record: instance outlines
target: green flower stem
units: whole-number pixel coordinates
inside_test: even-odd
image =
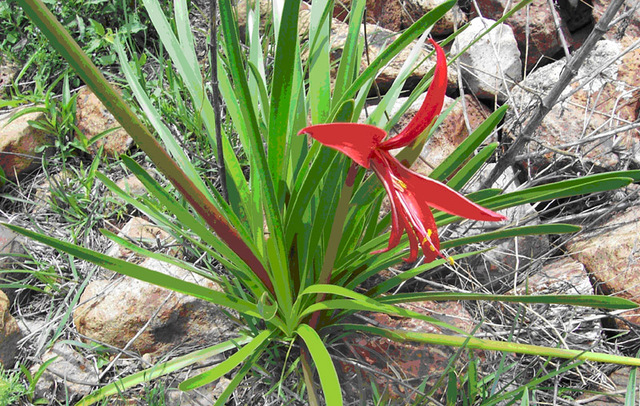
[[[353,193],[353,188],[356,175],[359,167],[356,163],[352,163],[348,171],[346,180],[341,192],[336,210],[322,267],[318,282],[320,284],[330,284],[332,272],[334,266],[343,232],[344,226],[349,210],[349,206]],[[319,316],[319,312],[315,312],[312,316],[309,324],[312,328],[316,328]],[[317,295],[316,299],[316,303],[323,301],[326,295],[322,293]]]
[[[215,207],[161,146],[115,90],[70,35],[40,0],[18,0],[18,2],[32,20],[47,37],[51,44],[67,61],[80,77],[95,94],[141,148],[217,234],[253,271],[273,294],[273,286],[264,266],[258,258],[221,213]]]

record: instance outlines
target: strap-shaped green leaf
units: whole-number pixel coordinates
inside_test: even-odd
[[[337,372],[329,354],[324,344],[316,331],[307,324],[301,324],[296,331],[305,343],[313,360],[319,375],[322,388],[327,406],[339,406],[343,405],[341,387],[338,379]],[[311,387],[309,390],[313,390]]]
[[[491,156],[499,144],[497,143],[491,143],[483,148],[479,153],[474,156],[447,182],[447,186],[448,186],[455,190],[459,190],[467,184],[467,183],[478,171]]]
[[[565,224],[542,224],[540,225],[526,226],[510,228],[491,232],[487,232],[473,236],[458,238],[445,241],[441,243],[441,249],[451,248],[475,243],[519,236],[536,235],[558,234],[573,233],[581,230],[580,226]]]
[[[152,367],[136,373],[129,375],[103,387],[93,392],[80,400],[76,405],[79,406],[87,406],[106,398],[106,397],[119,394],[134,386],[145,383],[162,376],[169,374],[198,362],[232,349],[244,344],[252,339],[247,336],[240,336],[240,337],[226,341],[204,349],[196,351],[174,359],[168,362],[157,364]]]
[[[486,294],[464,293],[419,292],[417,293],[403,293],[379,298],[379,302],[389,304],[415,302],[430,301],[469,300],[478,300],[495,301],[517,303],[530,303],[557,304],[598,308],[615,309],[633,309],[638,307],[638,304],[629,300],[613,296],[597,295],[498,295]]]
[[[13,225],[2,223],[8,228],[25,236],[77,257],[118,273],[171,290],[198,298],[226,307],[230,308],[242,313],[260,318],[256,305],[233,296],[226,294],[186,281],[119,259],[108,256],[86,248],[77,246],[42,234]]]
[[[249,342],[238,350],[237,352],[219,364],[218,364],[211,369],[203,373],[184,381],[179,385],[179,389],[185,391],[195,389],[211,382],[221,377],[230,371],[244,361],[258,350],[262,345],[271,336],[272,332],[268,330],[263,330]]]
[[[478,147],[493,131],[500,122],[506,113],[508,106],[504,105],[495,111],[470,135],[456,148],[454,152],[447,157],[429,176],[434,179],[442,181],[450,175],[466,161]]]

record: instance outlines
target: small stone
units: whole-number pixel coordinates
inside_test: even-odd
[[[56,358],[52,363],[48,365],[46,370],[36,384],[35,394],[36,398],[46,398],[50,400],[70,398],[86,396],[92,391],[93,387],[99,383],[99,376],[92,363],[67,344],[57,343],[42,356],[42,363],[54,358]],[[31,368],[31,373],[35,374],[41,365],[36,365]]]
[[[170,245],[173,239],[165,230],[158,226],[141,217],[132,217],[118,233],[118,236],[132,240],[139,244],[147,244],[156,247],[159,245]],[[140,262],[146,258],[135,255],[128,249],[113,242],[113,244],[106,253],[106,254],[112,257],[129,260],[135,262]],[[174,248],[171,252],[173,254],[178,254]],[[135,258],[131,258],[132,254]]]
[[[98,98],[87,86],[78,92],[77,100],[76,119],[76,124],[81,133],[89,140],[107,130],[121,126]],[[104,147],[104,153],[110,156],[115,157],[126,152],[132,144],[133,140],[123,128],[119,128],[88,147],[89,152],[95,155],[101,146]]]
[[[44,113],[38,112],[32,112],[21,116],[9,123],[9,116],[0,121],[0,166],[8,179],[14,181],[23,175],[36,168],[40,165],[42,153],[37,151],[47,145],[51,145],[53,141],[53,135],[31,126],[28,121],[36,121],[45,119]]]
[[[520,58],[520,52],[512,28],[505,24],[501,24],[483,37],[466,51],[459,59],[461,65],[462,75],[471,92],[479,98],[502,101],[507,99],[509,89],[522,80],[522,64]],[[489,27],[495,23],[495,21],[478,17],[472,20],[467,29],[457,36],[452,47],[452,53],[459,53]]]
[[[13,366],[17,352],[17,343],[22,337],[22,333],[17,322],[12,316],[9,311],[10,307],[10,303],[8,298],[4,292],[0,290],[0,315],[1,319],[0,330],[0,362],[5,368],[9,369]]]

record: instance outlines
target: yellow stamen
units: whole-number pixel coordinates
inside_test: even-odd
[[[430,238],[433,232],[431,229],[427,229],[428,238],[429,236]]]
[[[406,190],[407,188],[407,187],[406,183],[399,179],[395,178],[393,178],[394,185],[398,188],[403,189],[401,190]]]
[[[431,251],[435,252],[436,250],[436,249],[432,244],[430,247]]]
[[[447,259],[451,265],[455,265],[455,261],[454,260],[451,256],[447,258]]]

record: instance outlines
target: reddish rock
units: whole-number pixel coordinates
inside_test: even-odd
[[[411,26],[414,22],[439,5],[444,2],[441,0],[413,0],[405,1],[395,0],[391,1],[371,0],[367,0],[366,5],[366,11],[367,23],[375,24],[392,31],[401,31],[406,29]],[[454,31],[454,27],[459,27],[466,23],[466,16],[456,5],[443,16],[432,28],[431,34],[435,36],[445,36],[450,34]],[[346,22],[351,6],[351,0],[335,2],[333,17]]]
[[[422,382],[426,382],[427,386],[424,391],[429,391],[444,371],[450,359],[456,353],[457,348],[438,345],[414,343],[398,343],[382,337],[363,335],[353,335],[345,338],[344,342],[359,361],[370,367],[387,375],[396,377],[398,381],[404,382],[412,387],[416,387]],[[418,305],[408,304],[399,306],[436,318],[441,321],[457,327],[469,333],[473,330],[474,326],[472,319],[460,302],[425,302]],[[423,333],[439,334],[452,333],[425,321],[408,318],[400,318],[383,314],[376,313],[368,315],[376,322],[379,327]],[[355,367],[351,364],[342,363],[342,371],[347,374],[358,373],[367,381],[376,380],[379,390],[386,389],[392,397],[397,399],[407,397],[407,389],[398,383],[383,376]],[[368,382],[364,387],[369,387]]]
[[[534,0],[526,7],[515,13],[504,22],[512,27],[527,71],[531,70],[541,62],[549,61],[556,54],[562,50],[562,45],[555,28],[554,19],[547,0]],[[518,4],[518,2],[507,0],[478,0],[478,7],[483,17],[495,20],[500,18]],[[564,36],[570,47],[575,44],[566,24],[560,19]],[[472,10],[472,17],[478,15],[478,10]]]
[[[78,332],[86,337],[115,346],[144,354],[148,353],[159,355],[188,341],[197,345],[224,340],[231,327],[226,315],[219,307],[211,303],[182,294],[176,293],[160,287],[128,277],[123,277],[116,280],[98,280],[90,283],[85,289],[73,314],[74,323]],[[218,286],[209,280],[177,267],[152,259],[147,259],[142,266],[188,281],[219,290]]]
[[[77,100],[76,119],[76,124],[81,133],[89,140],[98,135],[110,129],[121,126],[97,97],[89,88],[85,87],[78,92]],[[89,152],[95,155],[101,146],[104,148],[104,153],[110,156],[115,157],[126,152],[130,147],[133,141],[124,129],[118,128],[96,142],[89,146]]]
[[[22,333],[16,321],[9,312],[10,306],[10,301],[4,292],[0,291],[0,364],[7,369],[13,367],[18,350],[17,345],[18,341],[22,338]]]
[[[541,295],[545,294],[589,295],[594,294],[593,289],[587,273],[583,264],[569,257],[565,257],[554,261],[544,265],[542,269],[528,278],[526,284],[519,285],[515,292],[518,295],[530,294]],[[513,292],[508,293],[513,295]]]
[[[573,258],[583,264],[593,281],[596,292],[608,295],[614,295],[640,303],[640,255],[638,249],[640,245],[640,208],[633,207],[606,222],[591,234],[582,236],[578,239],[567,244],[567,250]],[[640,312],[637,308],[620,314],[626,320],[631,323],[640,324]],[[618,323],[618,327],[625,327],[624,323]]]
[[[36,168],[40,165],[41,154],[38,150],[47,145],[51,145],[53,141],[53,135],[31,126],[28,121],[36,121],[45,119],[44,113],[38,112],[33,112],[21,116],[9,123],[9,116],[0,121],[0,166],[8,179],[15,180],[22,175]]]

